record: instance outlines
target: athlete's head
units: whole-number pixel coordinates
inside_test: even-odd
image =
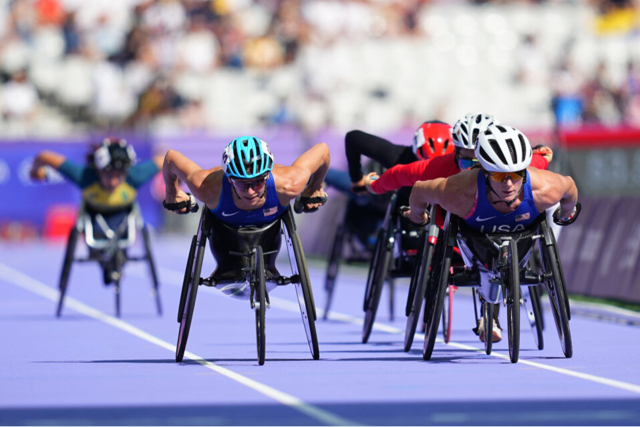
[[[477,140],[475,151],[476,156],[480,164],[487,175],[487,180],[495,193],[503,200],[514,200],[519,194],[526,177],[526,169],[531,163],[533,152],[527,137],[514,127],[501,125],[491,125],[481,132]]]
[[[441,121],[429,121],[422,124],[417,130],[413,139],[413,152],[420,160],[425,160],[453,152],[454,147],[452,140],[451,126]]]
[[[225,149],[222,156],[222,167],[225,174],[232,184],[236,194],[240,199],[249,204],[258,203],[266,195],[266,182],[273,167],[274,161],[273,155],[270,150],[266,142],[252,136],[244,136],[235,139],[228,144]]]
[[[128,169],[136,163],[136,153],[132,146],[127,143],[124,139],[113,137],[108,137],[103,140],[93,153],[89,155],[89,160],[96,170],[102,187],[109,191],[113,191],[118,185],[125,181]]]
[[[480,132],[490,125],[499,123],[493,116],[481,113],[467,114],[456,122],[452,130],[452,137],[456,155],[456,163],[461,170],[466,170],[476,165],[477,163],[474,150],[476,146],[476,142]]]

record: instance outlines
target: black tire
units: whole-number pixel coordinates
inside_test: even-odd
[[[154,260],[152,255],[151,248],[149,233],[148,228],[146,224],[144,224],[141,229],[142,234],[145,248],[145,257],[147,260],[152,279],[153,290],[153,294],[156,304],[157,312],[160,317],[163,313],[161,298],[159,291],[159,282]]]
[[[517,244],[515,240],[509,241],[509,262],[506,286],[507,316],[508,338],[510,361],[516,364],[519,358],[520,342],[520,316],[521,312],[520,299],[520,277],[519,260],[517,248]],[[489,336],[490,340],[493,337]]]
[[[559,269],[559,261],[552,245],[543,245],[541,250],[545,273],[552,275],[547,281],[546,284],[553,316],[563,352],[566,358],[571,358],[573,353],[571,335],[568,316],[566,309],[566,302],[565,289]]]
[[[117,279],[114,284],[115,302],[115,313],[117,318],[121,318],[121,296],[120,279]]]
[[[180,319],[180,325],[178,339],[176,349],[176,362],[181,362],[183,359],[189,334],[194,311],[198,288],[200,284],[200,276],[202,268],[203,260],[206,248],[206,238],[201,234],[200,242],[196,244],[197,250],[194,265],[190,275],[190,282],[183,306],[182,315]]]
[[[446,290],[445,297],[443,305],[442,320],[442,328],[443,340],[447,345],[450,341],[451,337],[452,317],[453,293],[453,286],[449,286]]]
[[[571,320],[571,313],[570,306],[564,273],[558,249],[557,243],[554,232],[549,227],[548,231],[550,235],[551,240],[553,244],[550,248],[554,253],[557,261],[558,271],[560,280],[562,284],[562,291],[564,298],[563,298],[565,305],[566,314],[568,320]]]
[[[543,333],[542,316],[539,297],[537,293],[537,286],[529,286],[528,289],[529,297],[528,295],[529,305],[526,304],[526,298],[523,294],[522,296],[525,301],[525,307],[527,311],[527,318],[531,321],[529,318],[529,307],[531,307],[531,313],[533,317],[533,322],[531,325],[532,333],[538,350],[542,350],[544,347],[544,340]]]
[[[183,312],[186,299],[191,281],[191,274],[195,257],[195,253],[197,240],[197,236],[194,234],[191,244],[184,275],[183,278],[183,283],[181,291],[181,295],[177,315],[177,322],[180,323],[182,319]]]
[[[75,250],[78,238],[80,234],[75,225],[71,230],[69,235],[65,252],[65,257],[63,262],[63,266],[60,278],[59,287],[60,294],[56,312],[57,317],[61,316],[64,300],[66,293],[71,270],[74,259]]]
[[[365,302],[365,316],[363,325],[362,342],[367,343],[370,336],[380,302],[382,290],[385,282],[392,254],[391,250],[388,246],[388,238],[386,230],[380,229],[378,233],[378,240],[376,244],[376,250],[377,256],[372,259],[367,286],[368,294],[368,298]]]
[[[482,303],[482,307],[484,327],[484,340],[485,354],[490,355],[492,351],[493,335],[494,304],[485,301]]]
[[[434,254],[435,245],[428,240],[428,233],[424,232],[421,238],[423,239],[420,243],[417,258],[418,262],[411,279],[406,311],[408,317],[405,330],[404,345],[404,352],[410,351],[412,345],[424,302],[427,289],[427,284]]]
[[[320,356],[318,340],[315,325],[316,315],[314,301],[307,267],[301,242],[299,236],[295,230],[295,226],[291,212],[288,212],[283,219],[287,236],[291,246],[287,242],[290,261],[295,258],[295,267],[291,261],[292,273],[300,276],[301,283],[296,283],[295,287],[298,298],[302,319],[310,350],[313,359],[318,360]]]
[[[326,297],[323,318],[326,321],[331,306],[335,285],[335,281],[337,276],[342,253],[345,233],[345,227],[342,223],[337,229],[328,263],[324,287],[326,291]]]
[[[444,235],[444,252],[442,260],[440,263],[435,262],[434,266],[440,265],[439,274],[429,281],[430,285],[427,294],[424,319],[425,319],[425,338],[423,348],[423,360],[430,360],[438,333],[439,329],[439,325],[442,314],[445,293],[450,280],[450,269],[452,258],[453,249],[452,242],[449,241],[449,233],[452,233],[450,224]]]
[[[266,347],[266,328],[265,324],[266,304],[266,292],[265,271],[263,253],[261,246],[258,246],[255,251],[255,273],[254,278],[255,282],[256,302],[260,305],[255,309],[256,325],[257,351],[258,361],[258,365],[264,365],[265,361]]]
[[[540,326],[539,330],[544,331],[545,327],[544,314],[543,307],[541,301],[541,291],[542,293],[541,285],[536,286],[530,286],[529,288],[531,296],[532,305],[533,305],[536,316],[537,322]]]
[[[393,322],[395,315],[395,308],[394,310],[395,302],[395,282],[393,278],[389,278],[388,282],[389,296],[389,322]]]

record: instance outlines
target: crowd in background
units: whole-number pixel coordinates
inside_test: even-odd
[[[565,126],[579,126],[586,123],[640,126],[640,51],[630,49],[637,41],[639,8],[633,0],[551,1],[307,0],[5,0],[0,3],[0,112],[0,136],[64,135],[83,129],[113,129],[195,131],[282,125],[311,129],[372,123],[390,127],[413,125],[427,116],[448,119],[466,112],[463,98],[473,105],[491,109],[493,104],[473,104],[473,100],[487,98],[460,85],[461,77],[478,68],[478,79],[492,78],[494,68],[480,69],[487,55],[494,59],[491,68],[514,62],[513,72],[499,77],[500,91],[495,98],[502,103],[513,93],[523,93],[521,103],[504,107],[507,114],[518,108],[527,111],[510,119],[531,126],[544,126],[553,121]],[[474,18],[452,19],[442,11],[451,6],[469,15],[468,9],[561,6],[556,11],[572,14],[576,6],[594,13],[555,42],[562,47],[552,56],[541,44],[537,31],[546,31],[544,27],[527,29],[499,15],[486,15],[484,32],[468,32]],[[580,51],[579,37],[590,38],[590,47],[616,39],[618,56],[605,58],[594,52],[589,63],[576,66],[572,49]],[[368,41],[388,46],[388,50],[371,50],[373,59],[353,59],[365,52]],[[400,62],[366,85],[360,81],[386,67],[390,61]],[[443,51],[456,59],[452,62],[432,63]],[[452,70],[457,66],[470,68],[458,77]],[[477,46],[463,37],[475,38],[489,47]],[[500,58],[500,50],[490,50],[495,43],[509,59]],[[483,83],[464,77],[469,87]],[[441,93],[431,96],[430,87],[442,88]],[[403,52],[393,59],[386,57],[393,50]],[[418,99],[420,90],[430,96]],[[488,34],[485,42],[477,35]],[[449,87],[461,86],[456,93]],[[413,73],[402,68],[417,68]]]

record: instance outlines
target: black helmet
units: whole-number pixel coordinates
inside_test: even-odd
[[[97,170],[106,171],[117,170],[126,171],[136,163],[136,154],[132,146],[128,145],[125,139],[109,137],[104,139],[101,144],[96,150],[93,155],[93,162]]]

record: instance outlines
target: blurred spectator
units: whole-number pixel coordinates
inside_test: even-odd
[[[37,0],[35,4],[35,8],[37,11],[38,17],[38,21],[40,25],[52,25],[59,26],[63,22],[65,15],[64,11],[61,4],[59,0]]]
[[[628,61],[625,78],[620,92],[621,96],[620,96],[623,108],[623,120],[625,124],[636,127],[640,127],[640,72],[632,61]]]
[[[187,34],[181,40],[179,44],[178,49],[180,59],[179,64],[185,66],[187,70],[199,73],[205,73],[211,71],[216,65],[219,50],[216,38],[212,32],[207,29],[205,18],[200,15],[196,15],[191,20]]]
[[[184,104],[184,101],[171,85],[169,78],[163,76],[158,78],[154,83],[141,94],[138,101],[137,109],[130,119],[130,123],[134,125],[149,125],[154,117],[174,113]]]
[[[583,108],[580,90],[581,86],[581,81],[580,77],[577,73],[569,60],[564,60],[556,71],[552,77],[552,107],[554,114],[556,127],[576,127],[580,125]]]
[[[79,32],[76,25],[75,16],[76,16],[75,12],[71,12],[66,14],[63,20],[63,26],[62,26],[65,43],[65,54],[75,54],[80,52],[81,45]]]
[[[618,106],[619,91],[614,87],[610,80],[606,63],[600,62],[597,67],[593,78],[586,82],[582,89],[583,103],[583,111],[582,115],[583,123],[588,124],[600,124],[615,125],[619,123],[621,118]]]
[[[20,70],[12,75],[10,81],[1,88],[1,99],[0,104],[2,108],[2,113],[5,118],[9,120],[24,120],[28,121],[32,119],[36,112],[39,102],[39,98],[36,89],[31,83],[27,81],[25,70]]]

